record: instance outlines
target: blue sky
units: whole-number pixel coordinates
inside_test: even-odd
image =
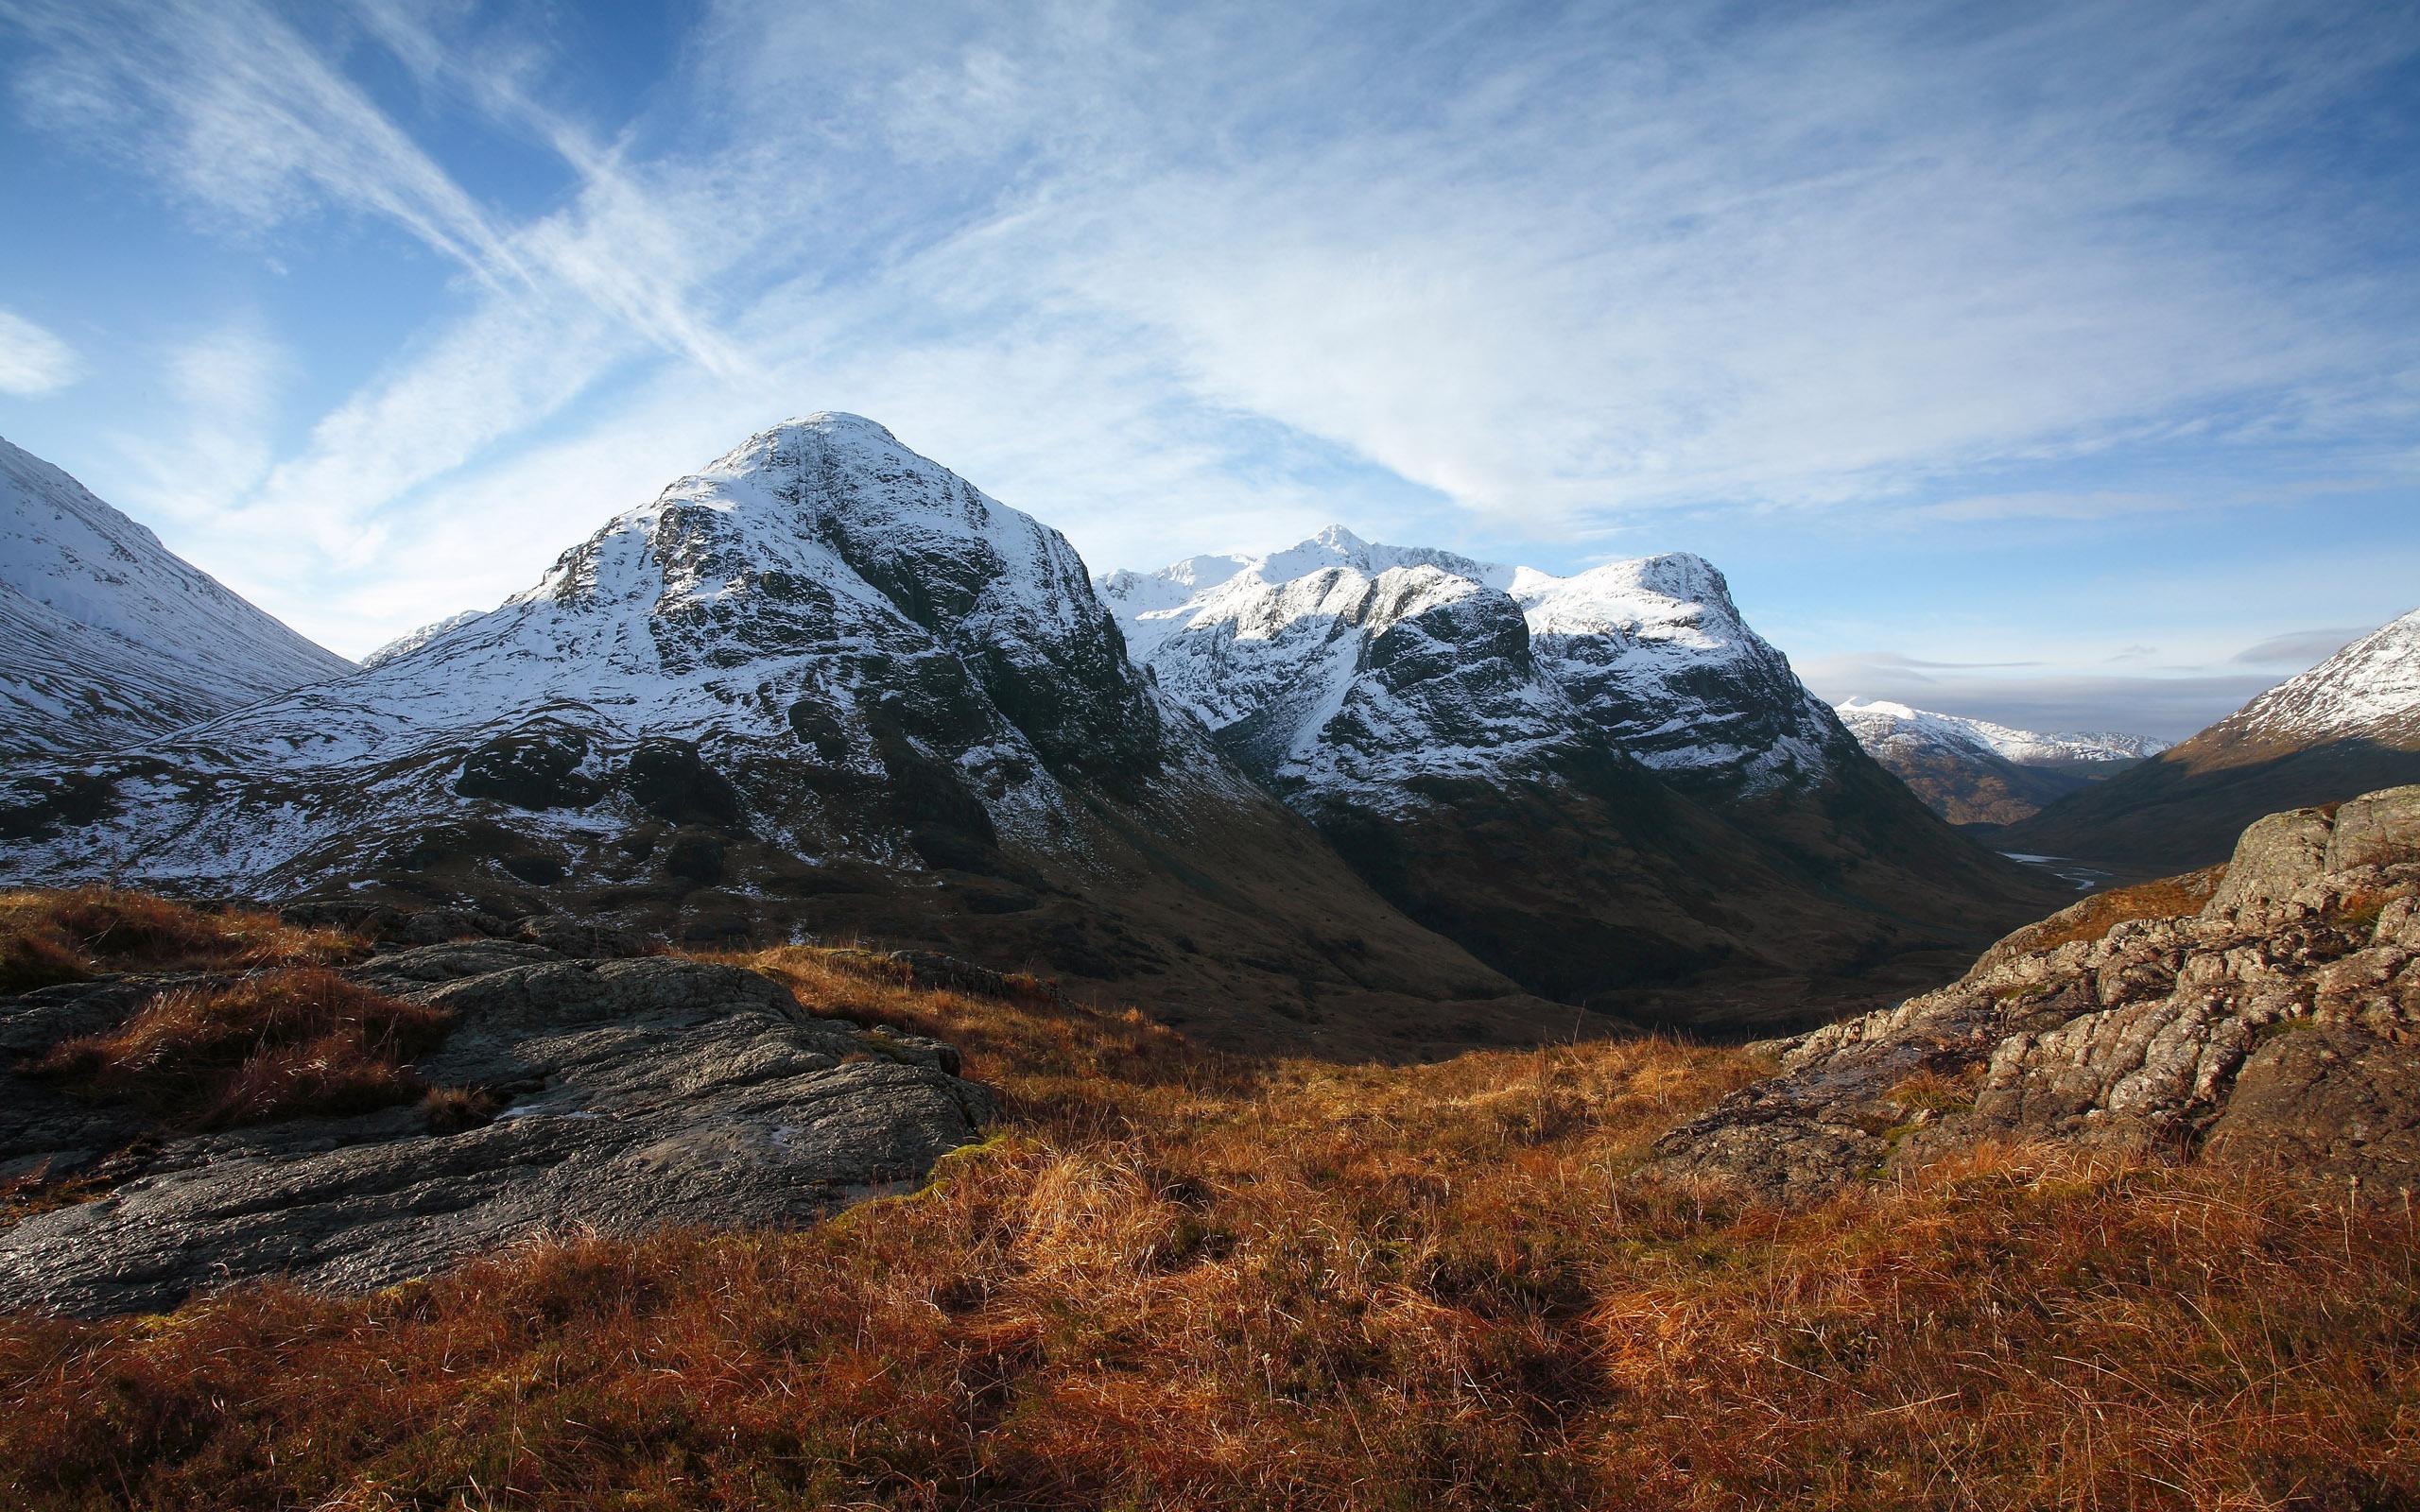
[[[1096,570],[1291,542],[1323,524],[1559,570],[1657,550],[1698,550],[1724,568],[1748,616],[1828,696],[1866,694],[2035,725],[2185,733],[2420,599],[2420,15],[2414,4],[2034,5],[909,5],[0,0],[0,435],[60,464],[253,600],[343,653],[527,586],[560,549],[763,425],[813,409],[850,409],[1071,536]]]

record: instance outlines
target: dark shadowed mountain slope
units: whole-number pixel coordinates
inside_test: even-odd
[[[302,638],[170,552],[146,528],[100,500],[62,471],[0,439],[0,752],[53,752],[112,748],[191,724],[295,687],[349,674],[354,664]]]
[[[1303,822],[1257,788],[1136,670],[1067,541],[854,417],[825,414],[768,430],[564,554],[539,585],[491,612],[452,623],[345,680],[302,690],[111,759],[23,774],[5,815],[7,875],[41,883],[118,875],[189,892],[475,902],[500,913],[563,912],[702,941],[852,936],[943,950],[1000,969],[1054,974],[1097,996],[1144,1003],[1219,1040],[1399,1055],[1431,1044],[1570,1032],[1567,1018],[1384,902]]]
[[[2270,812],[2344,801],[2359,794],[2420,781],[2420,611],[2413,611],[2346,647],[2326,662],[2260,696],[2234,714],[2110,782],[2077,793],[2002,833],[1995,842],[2007,849],[2074,857],[2135,875],[2163,874],[2224,860],[2241,829]]]
[[[2051,900],[2043,884],[1951,831],[1870,760],[1772,648],[1743,625],[1719,572],[1684,553],[1610,564],[1568,579],[1473,561],[1443,552],[1374,545],[1337,529],[1266,558],[1197,558],[1151,575],[1114,574],[1100,583],[1137,656],[1249,772],[1315,824],[1364,878],[1407,912],[1536,991],[1647,1018],[1677,1017],[1703,1027],[1824,1015],[1850,1002],[1907,989]]]

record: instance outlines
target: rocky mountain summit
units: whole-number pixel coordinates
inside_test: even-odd
[[[799,1222],[925,1172],[941,1153],[974,1141],[994,1110],[989,1091],[957,1076],[959,1055],[947,1045],[807,1013],[783,986],[750,971],[669,957],[578,958],[528,942],[476,939],[411,948],[376,957],[347,973],[365,986],[448,1015],[449,1032],[413,1069],[429,1084],[499,1105],[463,1128],[446,1128],[424,1107],[399,1106],[352,1116],[288,1119],[223,1132],[166,1137],[140,1160],[142,1173],[94,1200],[34,1214],[0,1233],[0,1312],[27,1308],[88,1314],[166,1310],[201,1287],[271,1275],[321,1290],[367,1290],[421,1275],[525,1237],[577,1228],[629,1234],[682,1224],[744,1228]],[[147,1132],[127,1107],[83,1102],[23,1075],[8,1075],[0,1129],[0,1171],[70,1177]],[[108,1028],[154,992],[195,986],[123,980],[49,988],[0,1005],[0,1044],[18,1064],[66,1037]]]
[[[1773,648],[1746,627],[1719,571],[1685,552],[1610,563],[1567,578],[1443,552],[1370,543],[1334,525],[1291,549],[1258,558],[1201,556],[1147,576],[1122,571],[1100,579],[1102,600],[1117,612],[1133,655],[1179,699],[1279,789],[1345,792],[1378,807],[1417,803],[1410,784],[1421,774],[1498,770],[1554,746],[1601,736],[1640,764],[1708,793],[1750,793],[1821,781],[1839,728]],[[1431,653],[1385,677],[1415,640],[1430,644]],[[1431,664],[1440,656],[1456,663],[1443,679]]]
[[[457,617],[385,649],[369,667],[109,756],[19,771],[0,793],[0,873],[29,884],[120,877],[191,894],[282,898],[337,895],[409,907],[475,906],[507,918],[549,912],[689,940],[872,937],[1096,983],[1139,979],[1161,1010],[1219,1036],[1322,1038],[1377,1047],[1538,1033],[1557,1014],[1465,953],[1404,919],[1349,872],[1317,835],[1262,792],[1128,660],[1119,631],[1063,537],[979,491],[860,417],[821,414],[767,430],[565,552],[540,583],[489,613]]]
[[[2420,611],[2415,610],[2345,647],[2324,662],[2259,696],[2232,715],[2106,783],[2077,792],[2006,830],[1994,843],[2014,849],[2072,857],[2136,875],[2156,875],[2223,859],[2238,831],[2264,814],[2293,807],[2333,803],[2382,786],[2420,782]]]
[[[1926,1163],[1985,1139],[2048,1140],[2135,1156],[2255,1160],[2360,1185],[2378,1196],[2420,1187],[2420,787],[2405,786],[2334,806],[2273,814],[2245,830],[2224,867],[2085,901],[2000,941],[1952,987],[1774,1045],[1782,1074],[1737,1093],[1657,1144],[1665,1172],[1740,1183],[1779,1199],[1799,1199],[1905,1165]]]
[[[1429,549],[1376,545],[1336,526],[1282,553],[1193,558],[1149,575],[1116,572],[1098,581],[1136,658],[1244,769],[1317,826],[1372,885],[1409,913],[1538,992],[1654,1017],[1659,989],[1687,980],[1717,1018],[1759,1012],[1749,1003],[1803,998],[1810,968],[1844,991],[1880,964],[1951,949],[2044,904],[2038,884],[1951,833],[1875,765],[1774,649],[1745,625],[1719,571],[1687,553],[1617,561],[1565,578]]]
[[[170,552],[147,529],[99,499],[64,472],[0,439],[0,752],[23,754],[110,749],[211,717],[299,686],[350,674],[354,664],[304,639]]]
[[[2169,747],[2152,737],[2113,732],[2045,733],[1924,710],[1891,701],[1852,698],[1835,706],[1835,713],[1870,756],[1910,787],[1927,805],[1954,824],[2007,824],[2029,816],[2066,794],[2121,772]]]

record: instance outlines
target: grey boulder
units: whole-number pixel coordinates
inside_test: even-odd
[[[168,1143],[145,1176],[96,1200],[31,1216],[0,1235],[0,1306],[91,1315],[170,1308],[199,1289],[246,1279],[280,1276],[319,1290],[379,1288],[531,1236],[576,1231],[632,1235],[668,1227],[744,1228],[795,1224],[925,1175],[942,1153],[977,1140],[994,1107],[986,1089],[959,1077],[957,1052],[937,1042],[807,1015],[777,982],[739,969],[669,958],[565,959],[536,944],[485,940],[393,953],[355,971],[380,989],[450,1009],[455,1026],[418,1069],[435,1087],[475,1089],[502,1108],[483,1126],[435,1134],[420,1108],[400,1108],[342,1120],[301,1120]]]

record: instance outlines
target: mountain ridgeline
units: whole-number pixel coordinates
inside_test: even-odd
[[[1212,1041],[1395,1057],[1573,1032],[1573,1007],[1724,1030],[1824,1017],[1941,979],[1997,932],[2044,911],[2047,885],[1955,833],[1878,766],[1736,611],[1719,572],[1682,554],[1611,564],[1568,579],[1329,534],[1268,558],[1209,558],[1094,584],[1067,541],[853,416],[820,415],[770,428],[565,552],[539,583],[491,612],[457,615],[384,648],[359,669],[306,656],[255,667],[263,691],[15,769],[0,792],[0,871],[18,884],[124,879],[197,895],[320,900],[321,911],[443,906],[605,922],[697,945],[816,937],[925,948],[1135,1003]]]
[[[103,750],[182,727],[299,685],[350,674],[354,664],[307,641],[164,548],[153,533],[103,502],[59,469],[0,439],[0,753],[18,755]]]
[[[1836,713],[1872,757],[1944,817],[1958,825],[2005,825],[2031,816],[2059,799],[2127,770],[2167,747],[2163,742],[2144,736],[2108,732],[2044,733],[1913,708],[1895,702],[1853,698],[1836,706]]]
[[[0,819],[12,881],[137,880],[183,892],[595,919],[696,945],[812,937],[913,945],[1136,998],[1214,1041],[1308,1043],[1341,1053],[1403,1055],[1476,1039],[1530,1039],[1568,1016],[1387,905],[1304,824],[1236,771],[1132,663],[1068,542],[851,416],[817,416],[769,430],[564,552],[540,583],[498,608],[407,639],[367,668],[96,759],[17,773]]]
[[[2045,906],[2044,884],[1954,833],[1875,763],[1739,615],[1719,571],[1685,553],[1611,563],[1567,579],[1423,549],[1378,546],[1337,528],[1268,558],[1195,558],[1147,576],[1124,572],[1100,580],[1135,655],[1252,776],[1309,819],[1364,878],[1404,911],[1537,992],[1640,1018],[1708,1027],[1759,1022],[1921,979],[2001,920],[2019,920]]]

